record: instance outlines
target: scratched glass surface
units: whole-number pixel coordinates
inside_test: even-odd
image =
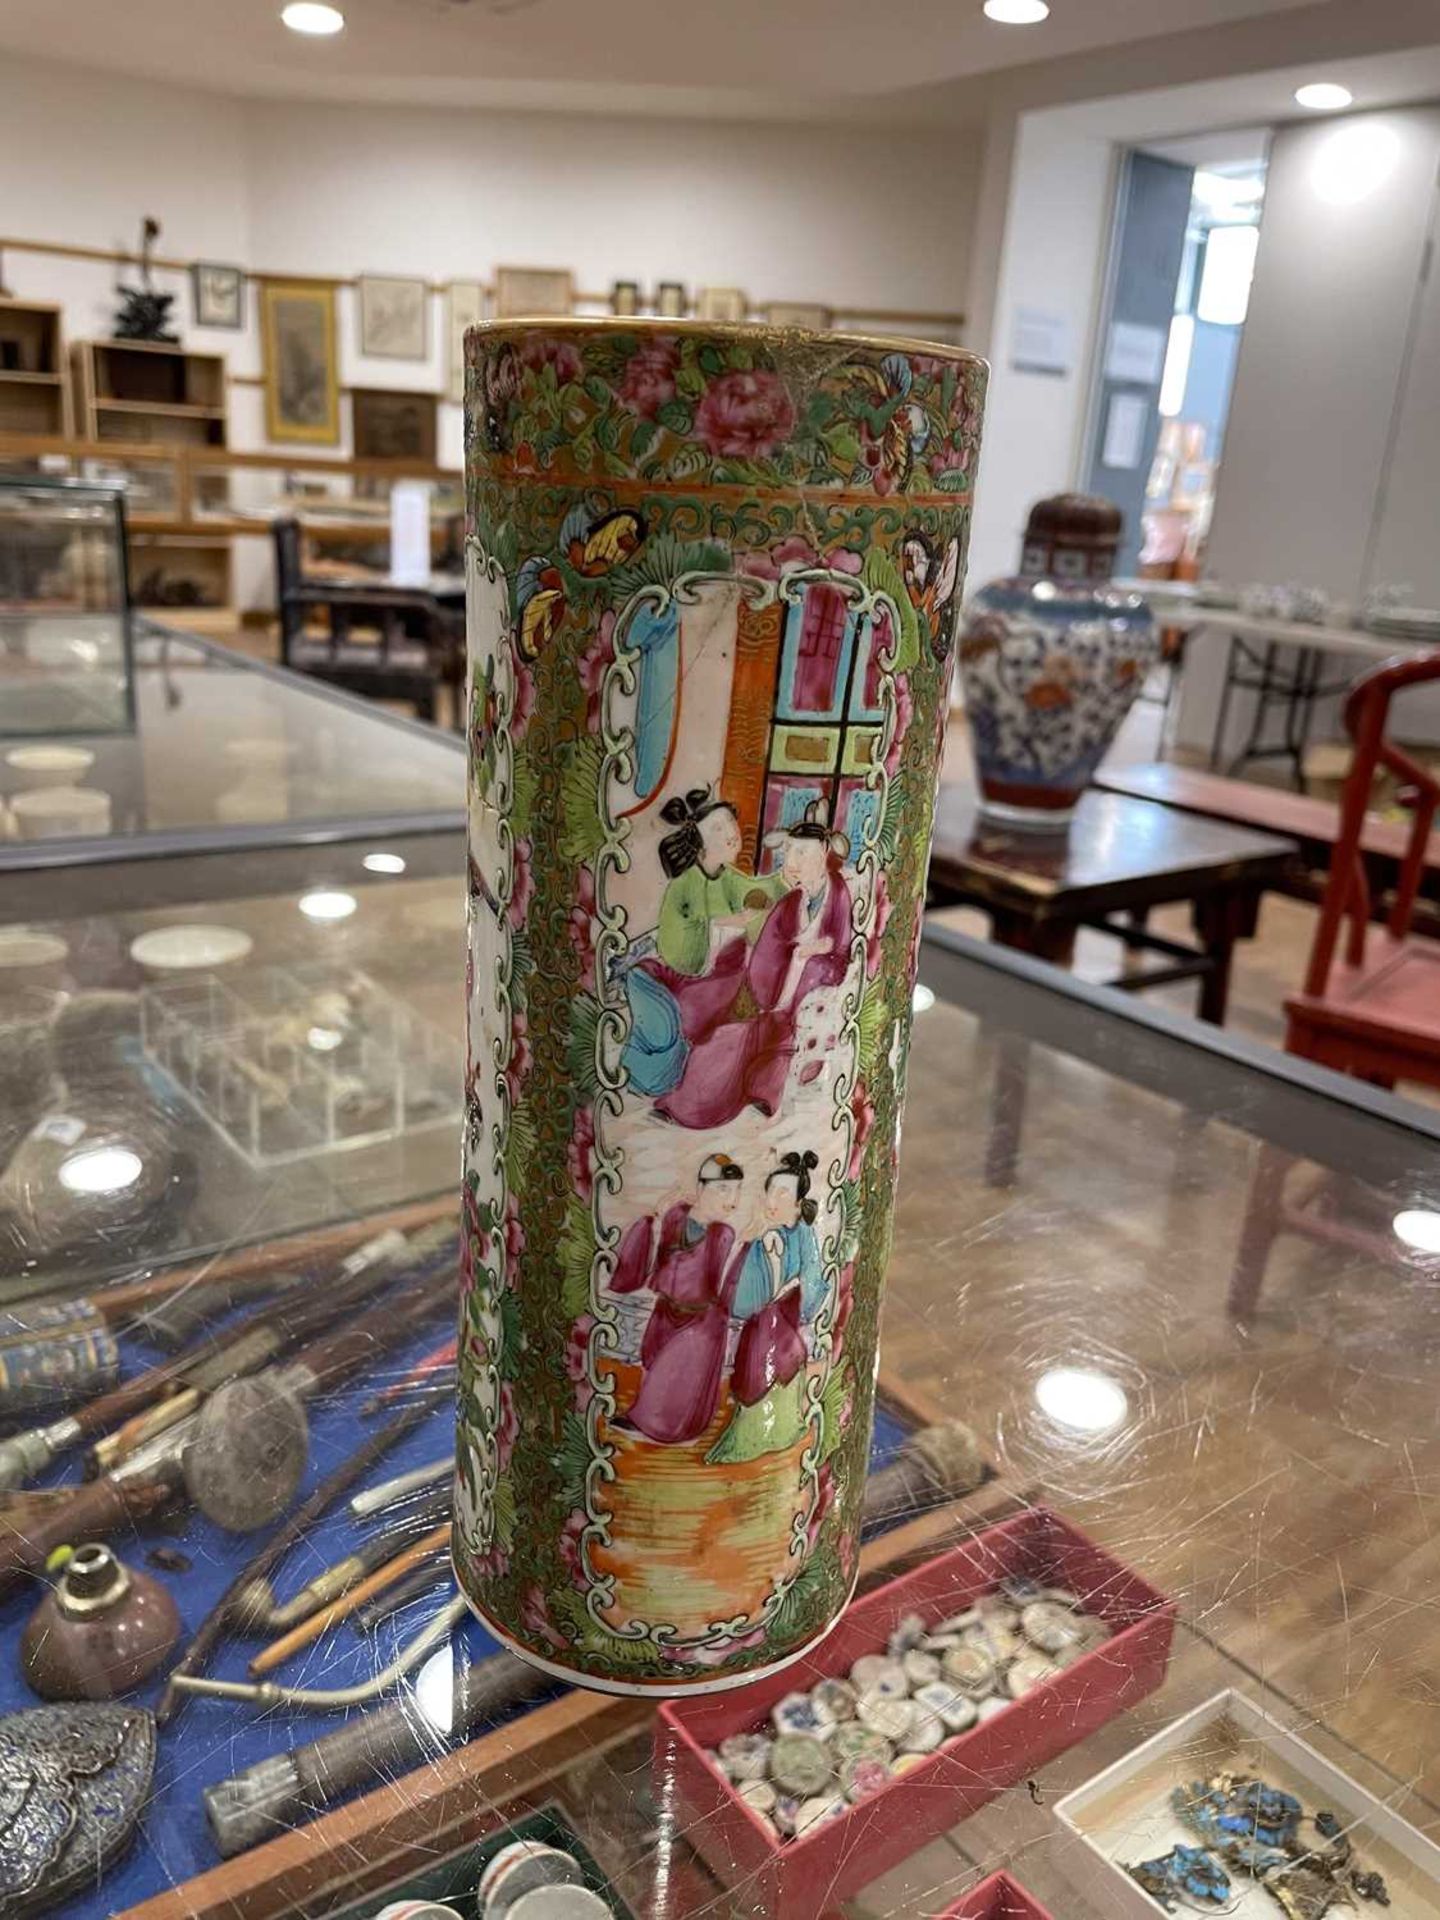
[[[1044,1577],[1053,1544],[1088,1537],[1092,1608],[1111,1613],[1112,1637],[797,1843],[767,1833],[704,1753],[724,1732],[763,1726],[775,1695],[829,1670],[823,1643],[795,1680],[676,1708],[558,1688],[497,1649],[453,1601],[444,1554],[456,1129],[451,1115],[397,1106],[393,1060],[419,1046],[405,1014],[457,1042],[463,968],[460,883],[349,869],[341,885],[87,918],[73,890],[0,989],[1,1189],[8,1435],[42,1432],[49,1463],[0,1451],[12,1488],[0,1538],[0,1711],[39,1706],[22,1670],[22,1640],[83,1494],[85,1527],[177,1602],[180,1636],[122,1708],[162,1712],[152,1783],[107,1761],[92,1776],[36,1736],[0,1742],[0,1872],[32,1889],[4,1910],[73,1915],[374,1914],[397,1898],[438,1899],[474,1920],[482,1865],[516,1831],[568,1850],[607,1911],[638,1916],[1045,1914],[1076,1920],[1165,1911],[1124,1870],[1193,1843],[1203,1789],[1256,1776],[1300,1803],[1288,1881],[1254,1882],[1232,1863],[1224,1908],[1170,1891],[1175,1912],[1439,1912],[1433,1512],[1440,1462],[1432,1358],[1440,1322],[1440,1184],[1433,1113],[1367,1090],[1286,1082],[1253,1057],[950,935],[926,943],[886,1302],[873,1478],[901,1471],[916,1429],[958,1418],[976,1432],[989,1477],[962,1499],[916,1491],[863,1540],[857,1619],[874,1623],[876,1653],[905,1612],[936,1625],[1005,1572]],[[127,1405],[67,1429],[54,1378],[59,1329],[19,1330],[38,1306],[80,1302],[72,1342],[116,1340]],[[246,1005],[265,1037],[258,1053],[221,1022],[172,1035],[149,1003],[206,978]],[[246,936],[197,969],[145,963],[134,942],[196,921]],[[358,1115],[353,1135],[313,1137],[304,1058],[330,1076],[322,1116]],[[411,1483],[359,1518],[349,1500],[402,1475]],[[268,1401],[222,1398],[243,1365]],[[97,1796],[116,1812],[102,1842],[88,1824]],[[983,1888],[1003,1868],[1035,1903]],[[226,1343],[264,1327],[275,1345]],[[81,1479],[97,1445],[107,1474]]]

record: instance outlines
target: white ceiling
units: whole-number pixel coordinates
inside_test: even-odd
[[[868,100],[997,75],[1000,71],[1314,8],[1312,0],[1052,0],[1051,19],[1038,28],[1005,28],[983,18],[980,0],[343,0],[347,30],[330,40],[304,40],[279,25],[280,0],[0,0],[0,49],[245,96],[634,112],[837,116]]]

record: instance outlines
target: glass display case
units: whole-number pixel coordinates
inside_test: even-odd
[[[39,743],[49,736],[110,735],[130,728],[134,714],[133,656],[123,497],[117,488],[74,480],[0,475],[0,741],[17,740],[21,766],[33,784],[73,785],[57,777],[70,769],[63,753],[47,755]],[[72,812],[64,807],[35,815],[43,823]]]
[[[436,1900],[470,1920],[522,1911],[521,1886],[571,1889],[533,1911],[618,1916],[968,1915],[1093,1920],[1170,1911],[1137,1873],[1201,1838],[1199,1802],[1264,1785],[1280,1870],[1343,1913],[1439,1911],[1429,1495],[1440,1461],[1431,1361],[1440,1255],[1440,1122],[1437,1113],[941,930],[924,941],[866,1527],[855,1545],[859,1596],[835,1633],[787,1677],[672,1706],[563,1688],[494,1645],[456,1600],[446,1560],[465,898],[458,836],[394,837],[377,868],[360,838],[293,850],[310,864],[278,876],[269,850],[234,847],[228,892],[95,904],[86,868],[51,868],[47,909],[0,937],[0,1404],[9,1437],[0,1443],[0,1713],[0,1798],[0,1878],[13,1910],[70,1916],[377,1915],[389,1900]],[[61,1546],[107,1545],[163,1620],[158,1639],[98,1653],[53,1616],[113,1578],[103,1557],[53,1558]],[[1220,1849],[1236,1913],[1308,1913]],[[935,1479],[932,1430],[968,1428],[965,1472]],[[1006,1133],[1008,1186],[993,1186],[992,1129]],[[409,856],[443,846],[449,870],[423,874]],[[816,1750],[776,1754],[785,1728]]]
[[[224,894],[235,882],[223,856],[202,879],[196,858],[256,847],[270,848],[282,869],[293,850],[324,843],[426,833],[453,840],[463,825],[465,752],[460,739],[322,684],[257,662],[226,647],[172,632],[137,617],[133,650],[133,713],[126,728],[37,732],[23,742],[0,740],[0,919],[30,916],[49,900],[48,869],[84,865],[96,899],[132,900],[168,886],[174,899],[191,899],[212,883]],[[57,615],[26,615],[31,640],[64,624]],[[457,870],[462,854],[437,848],[430,854],[431,870]],[[184,878],[154,870],[186,859],[193,864]],[[308,856],[301,852],[293,870],[308,871]]]

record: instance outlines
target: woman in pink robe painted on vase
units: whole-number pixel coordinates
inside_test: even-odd
[[[700,1165],[694,1201],[674,1204],[658,1219],[650,1215],[633,1223],[622,1239],[610,1290],[624,1295],[650,1287],[656,1297],[641,1345],[642,1383],[633,1405],[612,1425],[661,1444],[680,1444],[698,1439],[714,1418],[719,1397],[734,1276],[735,1235],[731,1224],[742,1192],[743,1170],[726,1154],[713,1154]]]
[[[728,1017],[694,1042],[677,1085],[654,1104],[656,1113],[687,1128],[708,1128],[728,1124],[750,1104],[768,1117],[779,1111],[797,1046],[797,1014],[807,996],[822,988],[839,986],[848,971],[853,927],[851,898],[841,865],[848,846],[845,835],[831,831],[812,806],[802,821],[767,837],[767,845],[784,847],[781,872],[788,890],[769,913],[747,962],[746,982]]]

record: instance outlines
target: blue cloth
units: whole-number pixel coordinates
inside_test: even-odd
[[[649,799],[660,784],[669,755],[677,708],[680,649],[679,609],[673,603],[659,610],[644,604],[634,612],[625,635],[625,646],[640,654],[635,729],[635,761],[634,790],[639,800]]]
[[[770,1261],[759,1238],[750,1243],[742,1262],[731,1307],[732,1316],[747,1320],[798,1278],[801,1282],[802,1320],[811,1321],[825,1298],[826,1290],[817,1238],[812,1226],[803,1220],[794,1226],[775,1229],[782,1240],[781,1274],[778,1288],[772,1288]]]
[[[626,975],[626,989],[631,1011],[631,1030],[621,1058],[633,1089],[647,1097],[656,1098],[672,1090],[680,1081],[690,1049],[683,1035],[678,1004],[670,991],[643,968],[635,968]]]

